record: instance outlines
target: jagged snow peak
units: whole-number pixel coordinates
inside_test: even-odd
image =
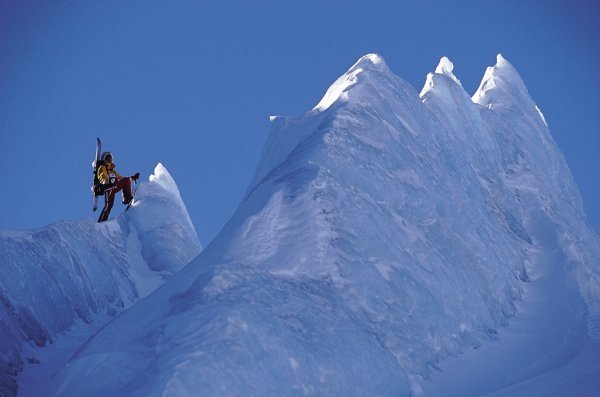
[[[439,63],[436,68],[434,73],[428,73],[425,83],[419,95],[420,97],[424,97],[427,93],[433,89],[435,82],[437,76],[446,76],[462,88],[462,85],[459,79],[453,74],[454,64],[445,56],[441,58]]]
[[[346,105],[355,106],[365,106],[376,97],[379,102],[400,86],[403,93],[414,94],[414,88],[391,72],[383,58],[376,54],[369,54],[362,57],[345,73],[336,80],[329,88],[320,103],[310,111],[298,117],[271,117],[269,136],[265,145],[254,177],[249,187],[248,192],[252,191],[270,173],[274,170],[295,150],[314,135],[327,128],[335,113],[342,110]],[[400,121],[405,129],[416,131],[413,127],[415,121],[410,115]]]
[[[21,232],[0,232],[0,319],[8,325],[0,328],[0,395],[13,395],[14,382],[10,377],[22,369],[21,344],[34,343],[39,346],[56,339],[77,322],[90,322],[99,316],[111,316],[151,293],[196,256],[202,250],[175,183],[165,168],[159,164],[149,182],[140,182],[135,205],[129,210],[104,223],[98,224],[93,219],[57,223],[33,231]],[[113,216],[118,213],[119,207],[115,206]]]
[[[337,101],[347,101],[348,89],[358,82],[358,75],[366,70],[389,71],[384,59],[379,54],[368,54],[359,59],[345,74],[340,77],[332,84],[323,97],[313,110],[316,110],[322,112],[328,109]]]
[[[492,67],[488,67],[476,92],[472,97],[473,102],[486,107],[501,110],[508,110],[512,108],[520,108],[524,113],[529,115],[529,119],[533,122],[540,122],[546,127],[548,127],[545,117],[538,106],[533,102],[523,81],[520,75],[514,67],[500,54],[498,54],[496,65]],[[534,113],[530,112],[535,109]]]
[[[473,103],[470,96],[465,90],[453,73],[453,64],[444,56],[437,67],[435,73],[429,73],[425,83],[419,95],[422,101],[443,123],[448,131],[462,146],[463,154],[471,154],[469,161],[476,167],[483,166],[490,163],[490,159],[496,155],[498,149],[496,139],[483,122],[477,105]]]
[[[158,183],[164,190],[171,193],[175,195],[180,202],[181,200],[181,196],[178,188],[175,182],[165,167],[160,163],[158,163],[155,168],[154,172],[149,177],[149,181]]]
[[[449,77],[453,80],[458,84],[462,86],[460,82],[457,78],[453,73],[454,66],[452,62],[446,57],[445,56],[441,58],[439,63],[435,70],[435,73],[445,75]]]
[[[162,164],[158,162],[153,174],[149,176],[149,182],[141,184],[136,194],[136,203],[131,212],[131,221],[142,244],[142,254],[145,261],[152,270],[166,272],[170,274],[174,273],[200,253],[201,246],[185,205],[182,200],[178,187],[168,171]]]
[[[529,98],[527,90],[519,74],[513,66],[500,54],[498,54],[496,65],[492,67],[487,68],[478,89],[472,97],[473,101],[483,106],[492,107],[505,107],[509,106],[515,102],[515,95],[518,99]]]

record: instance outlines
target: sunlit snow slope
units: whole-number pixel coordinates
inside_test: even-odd
[[[529,378],[496,377],[478,391],[487,394],[528,381],[566,363],[599,338],[599,240],[586,224],[578,191],[542,117],[514,68],[502,57],[486,72],[479,91],[470,99],[454,75],[452,63],[444,57],[420,94],[390,71],[380,55],[366,55],[335,82],[318,105],[302,117],[272,117],[271,131],[255,176],[235,215],[205,251],[161,288],[122,314],[91,338],[45,388],[60,396],[361,395],[407,396],[428,393],[428,385],[439,378],[438,364],[475,348],[502,343],[503,334],[533,303],[531,290],[543,269],[560,272],[560,295],[570,300],[583,328],[569,356],[559,355],[552,366],[546,361],[526,373]]]
[[[0,396],[16,395],[14,377],[23,367],[22,347],[24,343],[42,346],[55,341],[78,321],[91,322],[99,315],[113,316],[159,286],[200,252],[200,244],[175,184],[166,169],[159,164],[148,182],[142,183],[137,193],[134,207],[109,222],[98,224],[92,220],[58,223],[30,232],[0,232],[0,350]],[[115,204],[114,215],[119,210]]]

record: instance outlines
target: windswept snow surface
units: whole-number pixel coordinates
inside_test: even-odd
[[[89,329],[111,317],[151,292],[196,256],[201,248],[194,229],[174,183],[165,168],[159,164],[149,182],[142,183],[136,195],[137,201],[134,208],[101,225],[92,220],[58,223],[30,232],[0,232],[0,320],[0,371],[0,396],[16,395],[14,377],[23,367],[25,359],[32,357],[41,362],[30,367],[47,364],[36,355],[44,353],[30,346],[46,346],[49,342],[63,347],[63,334],[73,328]],[[31,388],[37,385],[21,380],[19,388],[23,395],[49,395]],[[117,214],[119,210],[116,205],[112,214]],[[27,356],[22,355],[25,348]]]
[[[270,135],[254,178],[238,210],[211,245],[166,284],[113,320],[86,342],[44,388],[56,396],[341,395],[478,395],[497,392],[501,395],[553,395],[543,386],[550,377],[555,390],[570,390],[574,373],[592,374],[598,365],[587,347],[595,347],[600,336],[599,239],[586,225],[579,194],[564,160],[516,70],[500,55],[496,66],[488,69],[478,92],[470,99],[453,73],[453,65],[446,57],[429,77],[421,95],[389,70],[382,57],[371,54],[362,58],[333,85],[315,108],[301,117],[272,117]],[[579,377],[581,396],[600,387],[597,377]],[[459,364],[474,375],[454,375]]]

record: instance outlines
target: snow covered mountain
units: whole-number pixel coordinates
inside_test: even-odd
[[[598,388],[596,355],[600,350],[600,240],[587,225],[576,186],[542,116],[515,69],[502,56],[486,72],[478,92],[471,98],[463,89],[449,60],[444,57],[420,93],[390,71],[380,55],[365,55],[331,86],[320,103],[301,117],[272,117],[270,134],[254,178],[241,205],[216,239],[195,259],[160,288],[119,315],[81,346],[68,364],[39,389],[56,396],[371,395],[400,396],[419,395],[516,395],[526,389],[528,396],[572,393],[577,383],[580,396]],[[443,365],[472,357],[482,351],[466,381]],[[171,241],[152,252],[149,259],[170,247]]]
[[[91,220],[58,223],[30,232],[0,232],[0,255],[2,259],[0,277],[0,347],[2,354],[0,360],[0,396],[16,395],[14,376],[23,368],[22,346],[25,342],[43,346],[56,340],[60,334],[79,322],[93,322],[100,316],[113,316],[154,290],[199,253],[201,249],[196,234],[174,182],[166,169],[159,163],[148,183],[142,183],[137,193],[137,202],[131,210],[101,225]]]

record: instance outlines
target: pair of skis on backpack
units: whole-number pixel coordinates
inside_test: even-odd
[[[98,179],[97,172],[98,167],[101,162],[102,145],[101,141],[97,136],[96,147],[96,152],[94,160],[92,164],[94,179],[92,188],[93,198],[93,211],[96,211],[98,208],[98,197],[103,195],[112,188],[104,189],[100,183]],[[132,178],[130,177],[133,181],[135,185],[135,189],[132,189],[132,198],[126,206],[125,211],[129,209],[135,201],[134,197],[137,190],[137,178]]]

